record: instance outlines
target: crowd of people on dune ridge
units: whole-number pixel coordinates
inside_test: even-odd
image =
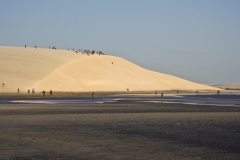
[[[80,49],[76,49],[76,51],[73,47],[72,51],[76,53],[88,54],[86,55],[90,56],[88,55],[94,55],[95,54],[100,56],[101,55],[107,55],[101,51],[89,50],[83,49],[85,50]],[[50,46],[47,48],[52,49],[58,49],[54,46]],[[34,48],[37,49],[37,45],[35,45]],[[23,46],[26,48],[27,48],[27,45]],[[68,50],[69,51],[70,51],[69,47]]]

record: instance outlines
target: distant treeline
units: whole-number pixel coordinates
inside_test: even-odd
[[[226,90],[240,90],[240,88],[223,88]]]

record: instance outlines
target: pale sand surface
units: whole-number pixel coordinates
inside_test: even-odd
[[[194,106],[174,104],[132,103],[122,103],[92,104],[44,105],[32,104],[26,105],[0,104],[0,155],[1,159],[195,159],[240,159],[240,108],[234,107]]]
[[[0,47],[0,83],[5,83],[5,87],[0,86],[0,92],[17,92],[18,87],[22,93],[26,93],[28,89],[34,88],[38,92],[45,90],[76,92],[91,91],[126,91],[127,88],[131,91],[143,91],[166,90],[219,90],[216,88],[191,82],[174,76],[155,72],[145,69],[119,57],[104,55],[93,55],[87,56],[86,54],[76,53],[72,51],[36,48],[10,47]]]

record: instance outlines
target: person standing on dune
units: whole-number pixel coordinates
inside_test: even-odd
[[[45,96],[45,90],[42,91],[43,96]]]

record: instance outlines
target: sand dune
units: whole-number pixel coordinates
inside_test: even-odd
[[[35,48],[7,47],[0,47],[0,82],[5,83],[5,87],[0,86],[0,92],[16,92],[19,87],[22,92],[25,92],[29,89],[35,88],[36,91],[49,90],[51,89],[55,91],[73,91],[77,92],[86,91],[126,91],[127,87],[131,91],[167,90],[218,90],[216,88],[191,82],[177,77],[148,70],[138,66],[128,61],[118,57],[103,55],[92,55],[88,56],[80,53],[76,53],[72,51]]]

